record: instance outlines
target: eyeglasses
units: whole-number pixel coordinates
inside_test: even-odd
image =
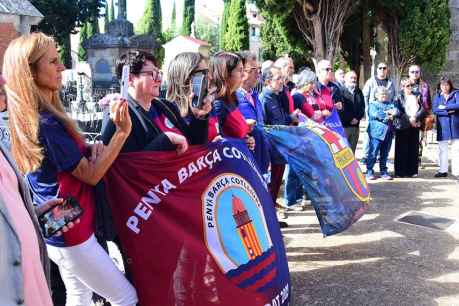
[[[378,70],[385,70],[388,68],[386,67],[378,67]]]
[[[248,73],[255,73],[253,72],[261,73],[261,69],[258,67],[249,67],[243,70]]]
[[[141,74],[149,76],[155,81],[158,82],[160,82],[162,79],[163,74],[161,70],[154,70],[150,71],[140,71],[139,75],[140,74]]]

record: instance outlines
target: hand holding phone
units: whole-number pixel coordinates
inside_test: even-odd
[[[207,95],[208,91],[208,81],[207,76],[205,73],[199,72],[200,73],[195,73],[192,77],[191,81],[193,97],[192,100],[192,107],[194,108],[201,109],[204,99]]]
[[[123,67],[121,81],[120,85],[121,89],[121,97],[127,100],[128,96],[128,88],[129,82],[130,66],[128,65],[123,65]]]
[[[65,228],[67,226],[78,219],[82,214],[83,210],[77,201],[71,197],[67,197],[62,204],[52,205],[51,204],[49,208],[39,215],[38,219],[43,234],[45,238],[49,238]]]

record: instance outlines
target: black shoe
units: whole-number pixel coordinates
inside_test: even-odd
[[[279,224],[280,228],[287,228],[288,226],[287,222],[281,221],[279,221]]]
[[[447,177],[448,175],[448,173],[437,172],[434,176],[436,178],[440,178]]]

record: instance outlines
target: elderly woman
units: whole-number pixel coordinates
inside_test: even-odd
[[[60,63],[55,41],[42,33],[33,33],[13,40],[5,52],[3,68],[3,74],[8,81],[7,88],[12,144],[12,152],[20,171],[27,174],[27,179],[31,188],[35,205],[42,206],[49,200],[71,196],[77,199],[84,212],[79,223],[72,230],[60,236],[46,239],[48,253],[51,259],[57,264],[66,287],[67,305],[90,305],[93,291],[104,297],[113,305],[135,305],[138,300],[135,290],[94,237],[95,205],[93,187],[105,174],[119,153],[132,128],[126,101],[116,101],[113,106],[113,120],[117,128],[107,147],[96,146],[87,147],[76,125],[65,112],[58,95],[62,79],[61,73],[66,68]],[[39,305],[35,299],[29,305]]]
[[[315,87],[315,85],[317,78],[315,73],[309,69],[305,69],[298,75],[297,85],[297,89],[293,92],[294,108],[301,110],[301,112],[316,122],[321,123],[329,116],[330,116],[334,106],[330,95],[322,95]]]
[[[439,145],[439,163],[440,169],[435,175],[435,177],[448,177],[448,145],[451,141],[452,176],[459,177],[459,91],[455,89],[452,82],[449,78],[444,76],[440,80],[439,84],[437,86],[437,93],[432,104],[432,109],[437,118],[437,138]]]
[[[410,79],[402,79],[401,84],[402,92],[396,101],[396,105],[399,110],[400,114],[396,121],[394,121],[395,133],[395,152],[394,175],[400,177],[410,177],[417,176],[418,172],[419,158],[418,159],[419,145],[419,138],[421,122],[426,113],[424,105],[421,101],[420,96],[414,94],[412,88],[413,84]]]

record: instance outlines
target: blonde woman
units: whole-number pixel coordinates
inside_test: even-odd
[[[64,66],[60,63],[54,40],[41,33],[34,33],[14,39],[7,49],[4,57],[3,74],[8,81],[6,88],[7,92],[13,155],[21,172],[26,173],[32,191],[34,204],[40,206],[47,200],[59,197],[65,198],[70,195],[77,198],[84,211],[80,222],[72,230],[58,237],[52,237],[46,240],[49,257],[57,264],[66,287],[67,305],[90,305],[93,291],[104,297],[113,305],[135,305],[138,300],[135,290],[113,263],[107,253],[103,250],[94,237],[94,219],[95,203],[92,188],[105,174],[119,153],[131,129],[131,124],[126,101],[117,101],[113,108],[113,116],[117,129],[108,146],[103,149],[99,146],[87,147],[75,123],[65,113],[58,94],[60,88]]]

